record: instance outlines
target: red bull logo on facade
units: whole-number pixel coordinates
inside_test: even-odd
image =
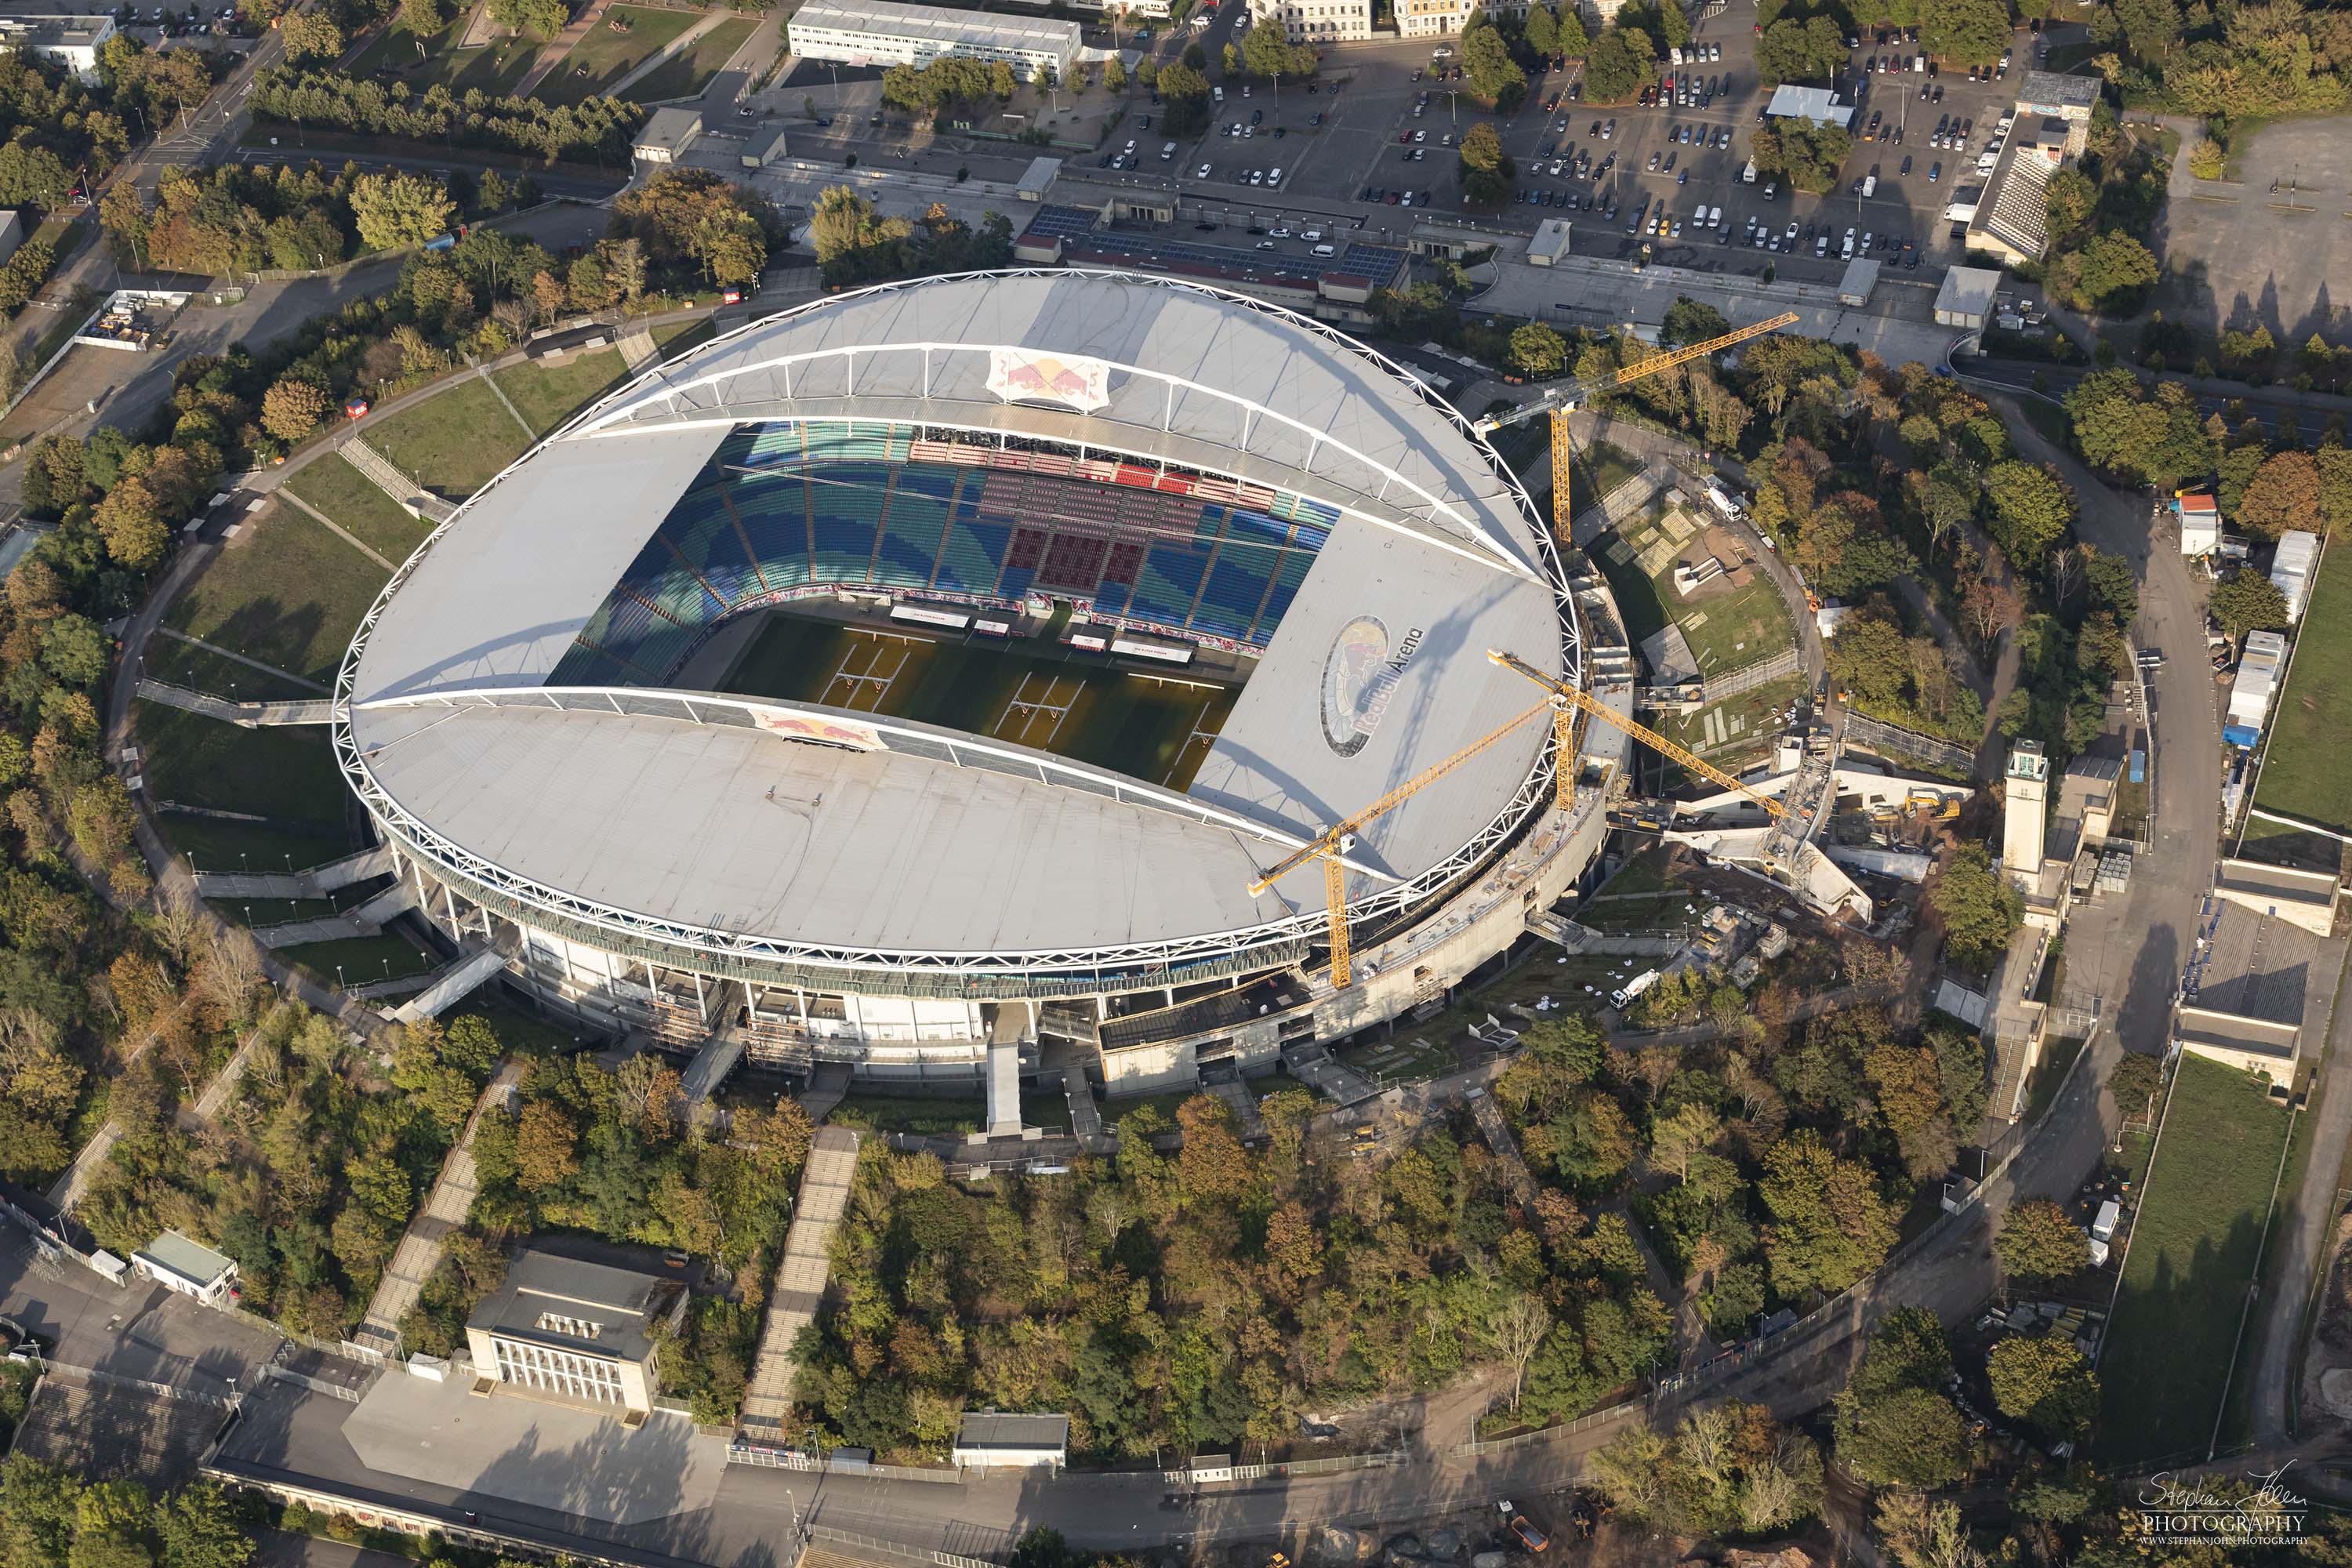
[[[870,725],[825,714],[790,710],[760,705],[748,707],[751,714],[761,730],[782,739],[806,742],[866,752],[887,751],[890,749],[880,732]]]
[[[1376,617],[1360,616],[1342,626],[1328,653],[1321,684],[1321,722],[1326,742],[1342,757],[1356,755],[1371,739],[1423,637],[1423,628],[1412,627],[1392,645],[1385,624]]]
[[[1057,403],[1087,414],[1108,405],[1108,363],[1100,360],[1008,348],[991,350],[992,367],[987,390],[1008,401],[1043,401]]]

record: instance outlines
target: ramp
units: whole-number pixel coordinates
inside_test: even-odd
[[[682,1079],[681,1114],[690,1115],[694,1107],[708,1100],[723,1083],[744,1057],[746,1043],[740,1025],[735,1020],[733,1008],[728,1009],[728,1021],[702,1044],[688,1066]]]
[[[1016,1038],[991,1039],[987,1060],[987,1135],[992,1138],[1002,1136],[1017,1137],[1022,1130],[1019,1088],[1020,1060],[1019,1042]]]
[[[194,879],[198,894],[210,900],[319,898],[347,886],[395,871],[398,862],[389,847],[378,846],[310,868],[284,873],[257,873],[194,872]]]
[[[140,698],[247,728],[329,724],[332,719],[332,701],[323,698],[266,702],[240,702],[156,680],[142,679],[135,691]]]
[[[398,868],[397,858],[389,846],[379,845],[337,860],[329,862],[301,874],[311,881],[318,891],[326,892],[378,876],[394,873]]]
[[[401,1006],[392,1016],[394,1022],[404,1023],[421,1017],[435,1016],[467,995],[506,966],[505,955],[493,947],[478,950],[443,969],[427,991]]]
[[[417,897],[414,886],[404,879],[394,883],[350,911],[350,917],[362,924],[380,928],[399,916],[417,907]]]
[[[1244,1084],[1238,1081],[1222,1081],[1209,1086],[1207,1090],[1232,1109],[1241,1135],[1244,1141],[1255,1142],[1265,1138],[1266,1131],[1255,1101]]]
[[[431,494],[359,437],[353,434],[337,448],[351,464],[397,503],[415,516],[438,523],[446,521],[456,511],[451,504]]]
[[[376,1288],[355,1342],[387,1355],[398,1349],[398,1324],[411,1308],[439,1261],[447,1235],[463,1225],[479,1184],[470,1145],[486,1110],[503,1103],[520,1079],[521,1064],[509,1060],[503,1062],[485,1089],[422,1206],[412,1219]]]
[[[374,934],[379,928],[365,924],[350,916],[336,916],[314,920],[291,921],[254,929],[252,934],[264,948],[271,950],[329,941],[345,940]]]
[[[860,1135],[845,1128],[824,1127],[814,1135],[795,1205],[795,1212],[772,1289],[740,1424],[744,1434],[759,1441],[774,1442],[784,1436],[792,1405],[791,1391],[794,1370],[791,1351],[803,1328],[813,1321],[829,1279],[831,1239],[847,1203],[855,1178]]]
[[[853,1072],[849,1064],[843,1062],[818,1062],[814,1068],[806,1088],[799,1098],[802,1107],[813,1122],[821,1122],[845,1097],[852,1083]]]

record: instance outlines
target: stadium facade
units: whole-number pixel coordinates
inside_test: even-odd
[[[1523,715],[1540,693],[1484,658],[1495,647],[1631,700],[1622,641],[1597,583],[1570,581],[1524,491],[1473,426],[1403,369],[1316,321],[1202,285],[1132,274],[1045,271],[931,279],[841,295],[747,325],[606,395],[474,496],[392,578],[353,641],[333,700],[338,755],[425,918],[458,946],[495,946],[512,982],[563,1017],[695,1048],[718,1038],[786,1068],[839,1060],[874,1080],[969,1078],[1071,1049],[1114,1090],[1186,1082],[1219,1060],[1250,1068],[1423,1005],[1516,943],[1592,865],[1605,830],[1598,789],[1554,810],[1552,725],[1529,718],[1365,827],[1346,851],[1355,984],[1328,985],[1324,876],[1312,866],[1254,894],[1252,883],[1327,826]],[[1150,766],[1105,750],[1110,687],[1204,717]],[[730,679],[781,620],[853,651],[771,661],[785,689]],[[961,691],[1007,656],[1018,661],[953,723],[908,717],[911,688]],[[1580,769],[1622,763],[1615,732],[1591,726]],[[1092,752],[1063,731],[1096,711]]]

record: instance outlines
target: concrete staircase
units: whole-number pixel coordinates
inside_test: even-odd
[[[502,1103],[520,1079],[521,1064],[510,1060],[502,1063],[485,1089],[423,1205],[407,1227],[389,1266],[380,1279],[355,1341],[362,1346],[387,1355],[396,1351],[398,1324],[415,1302],[440,1259],[447,1235],[463,1225],[479,1184],[470,1144],[485,1111]]]
[[[1369,1079],[1338,1062],[1325,1047],[1317,1042],[1286,1047],[1283,1060],[1292,1074],[1313,1089],[1345,1109],[1372,1098],[1380,1091]]]
[[[799,1098],[801,1105],[813,1122],[820,1122],[845,1099],[853,1080],[852,1068],[844,1062],[820,1062],[815,1065],[806,1088]]]
[[[197,872],[194,879],[198,894],[208,899],[265,898],[269,899],[319,898],[352,884],[393,872],[398,864],[389,847],[377,846],[319,866],[287,874],[264,874]]]
[[[616,342],[628,370],[634,372],[657,357],[659,352],[649,331],[641,326],[622,334]]]
[[[348,437],[338,449],[352,466],[412,514],[437,524],[446,521],[456,512],[453,505],[425,491],[415,480],[404,474],[358,435]]]
[[[831,1239],[849,1199],[858,1157],[859,1135],[845,1128],[826,1127],[817,1131],[807,1161],[783,1254],[770,1297],[760,1344],[741,1411],[740,1429],[759,1441],[774,1442],[783,1436],[792,1407],[791,1388],[795,1369],[790,1354],[802,1329],[813,1321],[829,1280]]]

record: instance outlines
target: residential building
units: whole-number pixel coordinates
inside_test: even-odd
[[[1399,36],[1404,37],[1451,36],[1460,31],[1471,14],[1478,8],[1471,0],[1395,0],[1394,12]]]
[[[958,1467],[984,1468],[1062,1468],[1066,1464],[1069,1420],[1066,1415],[999,1413],[992,1410],[963,1414],[951,1455]]]
[[[2063,121],[2066,127],[2063,151],[2066,157],[2079,157],[2086,146],[2088,123],[2100,93],[2100,82],[2095,77],[2036,70],[2026,73],[2019,84],[2016,110],[2021,123],[2031,117]]]
[[[640,163],[669,164],[678,162],[704,129],[698,110],[666,108],[656,110],[635,138],[632,153]]]
[[[804,58],[866,66],[905,64],[920,68],[940,58],[963,58],[1008,63],[1021,80],[1034,80],[1043,72],[1065,79],[1081,47],[1081,28],[1076,22],[1038,17],[1015,17],[879,0],[810,0],[789,18],[789,39],[793,53]]]
[[[663,1323],[675,1331],[688,1305],[685,1285],[677,1279],[525,1248],[512,1257],[500,1288],[478,1306],[467,1322],[467,1338],[477,1377],[484,1383],[507,1384],[530,1396],[605,1408],[637,1421],[650,1411],[655,1383],[655,1324]]]
[[[1250,13],[1255,25],[1280,23],[1291,41],[1317,44],[1368,40],[1371,35],[1371,6],[1369,0],[1250,0]]]
[[[2298,622],[2308,602],[2312,580],[2318,561],[2319,537],[2314,532],[2292,529],[2282,534],[2274,552],[2271,579],[2285,599],[2287,617],[2291,625]]]
[[[67,11],[53,4],[13,2],[0,5],[0,45],[66,65],[86,81],[97,80],[99,50],[117,31],[114,16],[104,12],[80,13]]]
[[[167,1229],[146,1247],[132,1253],[131,1263],[134,1272],[173,1291],[215,1308],[229,1305],[236,1296],[237,1266],[230,1258],[178,1232]]]

